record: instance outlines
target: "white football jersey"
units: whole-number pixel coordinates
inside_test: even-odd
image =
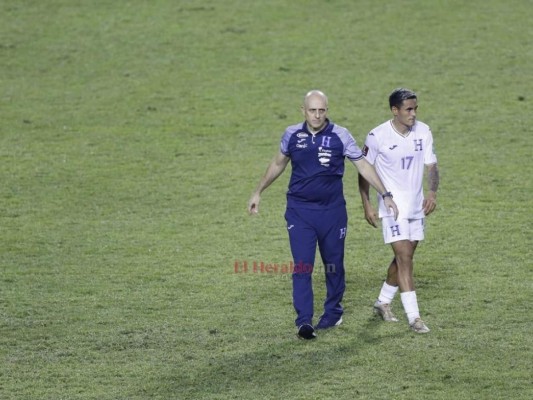
[[[423,205],[423,182],[425,165],[437,164],[437,158],[433,148],[433,138],[429,126],[422,122],[417,121],[408,134],[403,136],[395,130],[390,120],[372,130],[367,136],[363,152],[370,163],[374,165],[378,174],[387,190],[392,192],[394,200],[399,210],[399,218],[408,219],[415,219],[424,218]],[[387,210],[380,195],[378,194],[379,218],[390,215]]]

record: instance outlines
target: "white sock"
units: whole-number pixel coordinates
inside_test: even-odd
[[[379,295],[378,300],[380,303],[389,304],[393,301],[394,297],[398,290],[398,286],[393,286],[389,285],[385,280],[382,287]]]
[[[417,300],[416,293],[414,290],[409,292],[404,292],[400,294],[403,307],[410,325],[418,318],[420,318],[420,315]]]

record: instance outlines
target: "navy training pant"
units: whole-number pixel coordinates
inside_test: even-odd
[[[293,287],[293,303],[297,316],[295,322],[297,326],[307,323],[312,324],[314,311],[313,306],[314,301],[312,283],[312,273],[314,265],[317,243],[324,268],[326,285],[326,298],[324,304],[324,315],[331,317],[338,317],[342,315],[343,311],[341,303],[345,289],[344,250],[345,239],[347,230],[347,214],[345,205],[331,209],[323,210],[287,208],[285,216],[294,266],[292,277]]]

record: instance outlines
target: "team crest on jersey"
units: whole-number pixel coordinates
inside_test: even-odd
[[[364,156],[367,156],[368,152],[369,149],[367,145],[365,144],[362,149],[362,152]]]
[[[323,136],[322,139],[322,147],[330,147],[331,137],[329,136]]]

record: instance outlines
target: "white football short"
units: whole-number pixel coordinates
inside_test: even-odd
[[[382,226],[384,241],[387,244],[403,240],[416,241],[420,241],[424,239],[425,218],[417,219],[402,219],[395,221],[393,217],[382,217]]]

